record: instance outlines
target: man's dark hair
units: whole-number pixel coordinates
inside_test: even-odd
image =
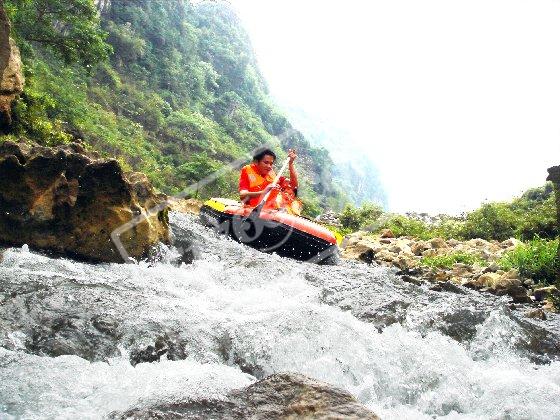
[[[275,154],[272,150],[268,149],[260,149],[253,157],[253,159],[256,161],[260,161],[267,155],[269,155],[273,157],[275,162],[276,158],[276,156]]]

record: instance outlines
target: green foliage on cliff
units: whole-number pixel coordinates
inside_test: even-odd
[[[7,2],[15,36],[21,46],[27,83],[24,94],[14,109],[14,134],[25,136],[44,144],[55,144],[79,138],[89,147],[107,156],[117,157],[126,168],[145,172],[156,186],[167,193],[177,192],[233,160],[249,161],[252,149],[267,144],[277,150],[280,158],[284,157],[286,148],[295,147],[299,152],[300,190],[310,216],[327,206],[334,206],[344,200],[344,194],[332,182],[332,161],[324,149],[314,148],[276,109],[270,100],[265,82],[260,74],[247,36],[229,5],[224,2],[202,2],[150,0],[113,0],[96,15],[92,0],[11,0]],[[201,198],[213,195],[237,196],[237,173],[229,173],[197,192]]]
[[[111,47],[104,42],[105,34],[101,29],[97,10],[92,0],[6,0],[5,5],[7,13],[12,23],[16,29],[15,33],[19,46],[25,55],[33,55],[33,49],[31,43],[39,44],[55,53],[67,63],[80,62],[87,66],[94,64],[106,58],[111,51]]]

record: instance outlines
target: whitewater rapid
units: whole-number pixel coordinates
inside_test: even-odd
[[[233,389],[242,388],[273,372],[298,372],[344,388],[383,419],[560,419],[560,362],[556,354],[547,354],[557,343],[558,319],[553,316],[546,322],[522,319],[519,311],[511,311],[506,297],[484,296],[475,291],[437,292],[401,281],[390,269],[346,261],[337,266],[319,266],[263,254],[220,236],[199,225],[190,215],[172,214],[172,228],[182,247],[192,246],[195,257],[193,264],[178,264],[179,255],[174,248],[161,247],[158,258],[136,264],[87,264],[28,251],[27,247],[6,249],[0,267],[0,418],[103,418],[113,413],[157,403],[224,396]],[[131,364],[131,355],[161,339],[171,349],[158,362]]]

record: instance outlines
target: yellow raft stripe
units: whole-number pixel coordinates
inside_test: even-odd
[[[344,237],[339,233],[333,230],[330,231],[334,234],[334,235],[336,239],[337,245],[340,245],[342,242]]]
[[[209,200],[208,200],[203,204],[217,211],[223,212],[225,210],[226,206],[225,204],[215,200],[211,199]]]

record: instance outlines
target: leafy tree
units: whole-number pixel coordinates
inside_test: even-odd
[[[51,49],[62,57],[66,63],[80,62],[89,66],[106,59],[111,51],[111,47],[105,42],[106,33],[100,29],[100,19],[93,0],[7,0],[5,4],[8,15],[12,22],[16,36],[25,45],[22,45],[23,50],[29,52],[29,47],[27,43],[38,43]]]

